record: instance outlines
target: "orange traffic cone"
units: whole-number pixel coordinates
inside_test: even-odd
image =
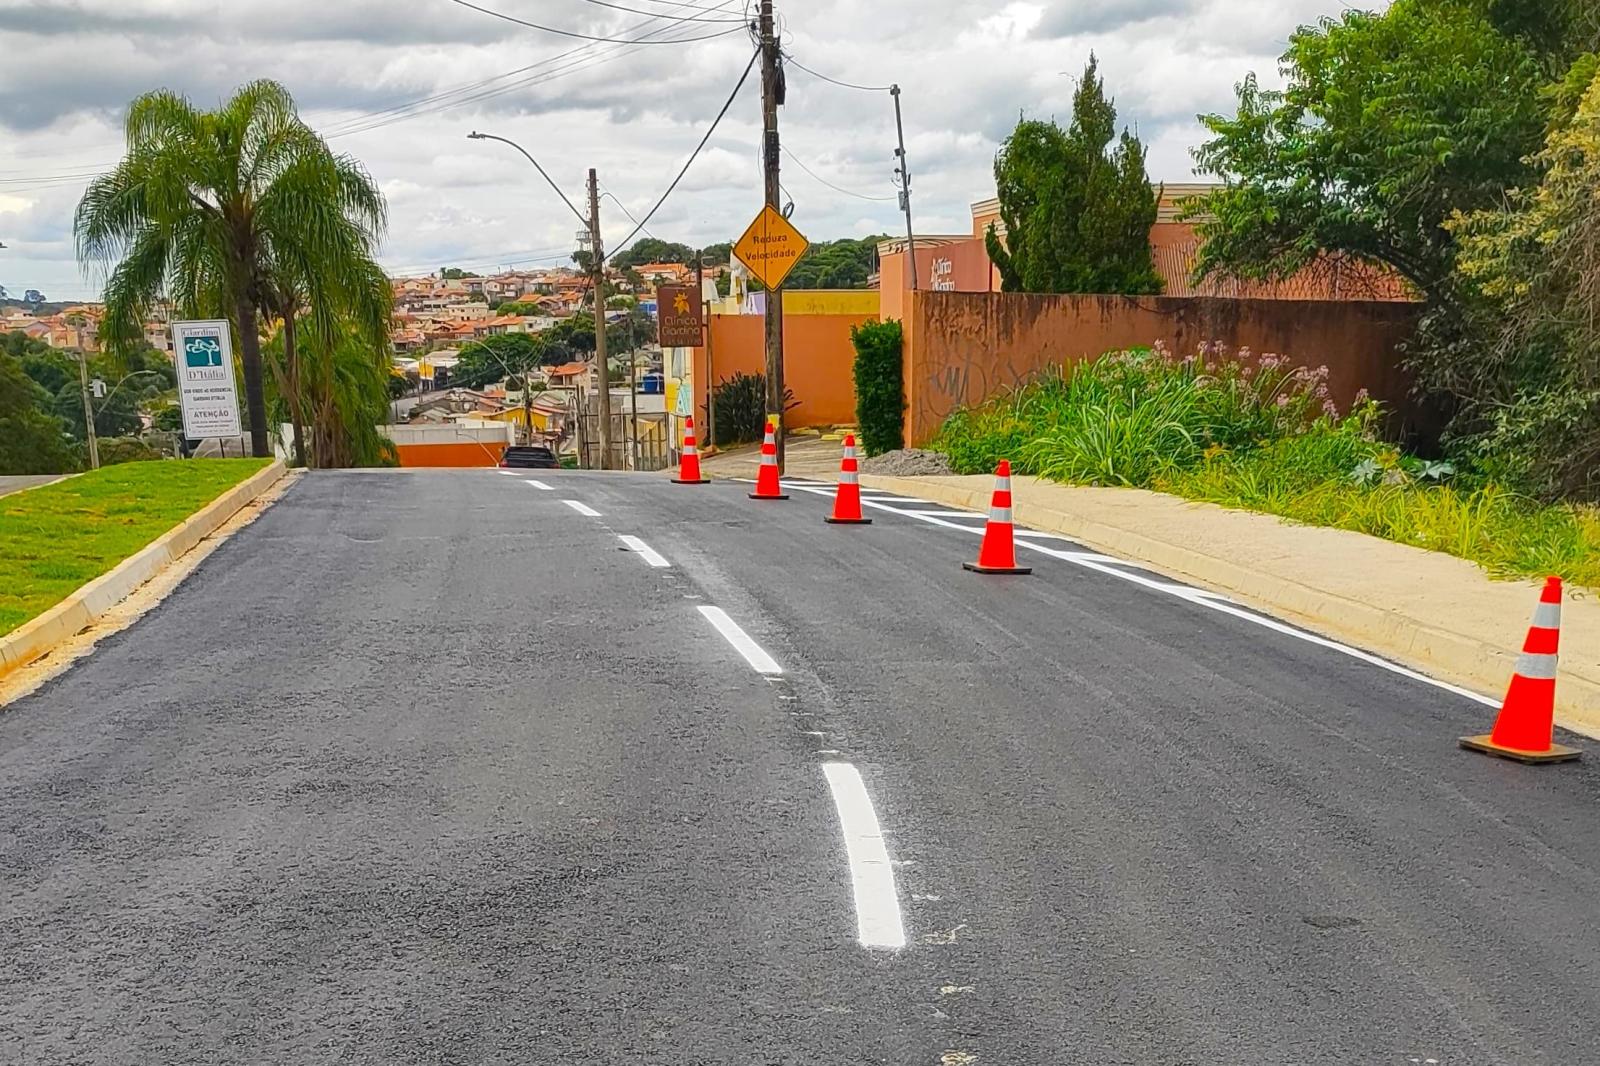
[[[860,493],[858,468],[854,434],[845,436],[839,482],[837,487],[833,514],[825,518],[825,522],[833,524],[871,524],[871,520],[863,517]]]
[[[1520,656],[1516,663],[1508,691],[1492,732],[1488,734],[1460,738],[1462,747],[1527,763],[1556,762],[1579,759],[1582,751],[1553,743],[1553,719],[1561,611],[1562,583],[1560,577],[1550,577],[1546,581]]]
[[[701,473],[693,420],[692,416],[686,416],[679,476],[673,479],[673,483],[682,484],[703,484],[710,483],[710,479],[704,478]]]
[[[755,491],[748,494],[753,499],[763,499],[786,500],[790,497],[781,491],[780,478],[777,464],[776,427],[774,420],[769,417],[766,422],[764,438],[761,448],[761,459]]]
[[[965,569],[980,573],[997,574],[1030,574],[1032,567],[1020,567],[1016,563],[1012,516],[1009,460],[1001,460],[997,469],[997,481],[977,563],[962,563]]]

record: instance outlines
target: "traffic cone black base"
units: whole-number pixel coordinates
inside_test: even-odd
[[[1493,743],[1490,734],[1459,738],[1459,743],[1462,748],[1476,751],[1527,764],[1555,763],[1578,760],[1582,754],[1580,750],[1551,742],[1549,750],[1535,752],[1501,746]]]
[[[1032,568],[1019,566],[1013,567],[1002,567],[986,566],[971,562],[964,562],[962,565],[965,570],[985,574],[1013,574],[1024,575],[1032,573]]]
[[[676,477],[671,479],[672,483],[677,484],[707,484],[711,483],[711,479],[707,478],[691,479],[685,479]]]
[[[867,518],[836,518],[829,515],[824,518],[825,523],[832,524],[872,524],[872,520]]]
[[[751,499],[774,500],[786,500],[790,499],[789,495],[784,493],[772,494],[760,494],[752,492],[747,494]]]

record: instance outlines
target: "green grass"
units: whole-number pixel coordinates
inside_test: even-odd
[[[200,459],[128,463],[107,467],[40,488],[0,497],[0,635],[10,632],[135,553],[230,488],[266,466],[267,460]]]
[[[1197,500],[1282,516],[1306,524],[1346,529],[1466,558],[1499,577],[1559,576],[1572,583],[1600,590],[1600,510],[1541,503],[1513,493],[1481,476],[1459,475],[1402,456],[1376,436],[1382,412],[1369,402],[1342,416],[1327,403],[1320,372],[1292,372],[1268,355],[1261,370],[1210,354],[1179,361],[1158,350],[1117,353],[1040,379],[973,409],[953,413],[933,443],[960,473],[989,473],[999,458],[1011,458],[1014,470],[1068,483],[1150,488]]]

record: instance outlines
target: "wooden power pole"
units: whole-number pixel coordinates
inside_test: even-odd
[[[759,27],[762,67],[764,202],[775,210],[782,211],[779,163],[780,143],[776,110],[784,101],[785,88],[775,30],[772,0],[760,0]],[[777,461],[780,475],[784,470],[785,444],[782,417],[784,400],[783,312],[781,287],[766,292],[765,322],[767,411],[778,416]]]
[[[594,299],[594,312],[596,343],[596,357],[599,374],[599,445],[601,454],[598,468],[604,470],[612,469],[611,444],[611,412],[606,327],[604,284],[604,257],[599,216],[599,200],[597,174],[595,168],[589,168],[588,175],[590,248]]]

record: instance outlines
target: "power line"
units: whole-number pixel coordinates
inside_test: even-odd
[[[791,64],[819,79],[843,87],[856,90],[872,92],[888,92],[892,86],[868,86],[851,83],[830,77],[803,65],[790,54],[785,51],[784,58]]]
[[[813,171],[785,145],[780,145],[782,151],[805,172],[817,181],[833,190],[862,200],[884,202],[895,200],[897,196],[875,196],[857,192],[843,188],[828,181]]]
[[[483,7],[466,0],[450,0],[452,3],[510,22],[536,30],[594,42],[617,44],[646,44],[689,43],[706,40],[738,32],[744,28],[742,23],[731,29],[695,37],[666,40],[650,40],[646,37],[629,40],[585,34],[535,23]]]
[[[336,122],[321,131],[325,139],[332,140],[494,98],[621,58],[645,44],[687,43],[709,37],[664,37],[658,40],[649,39],[684,28],[681,24],[693,22],[722,22],[743,25],[743,19],[701,19],[662,12],[655,13],[639,12],[651,16],[623,31],[631,35],[664,18],[668,22],[629,42],[602,38],[584,38],[591,41],[617,44],[613,49],[596,49],[593,43],[581,45],[520,68],[425,97],[393,105]],[[58,173],[31,173],[25,168],[1,172],[27,176],[0,178],[0,186],[25,186],[8,189],[20,193],[74,185],[114,168],[116,160],[93,167],[70,167]],[[697,12],[720,13],[739,0],[725,0],[707,7],[676,0],[657,1]],[[492,88],[498,82],[537,70],[531,77]],[[715,37],[738,32],[738,27],[708,36]]]
[[[630,221],[634,222],[647,236],[655,239],[654,235],[632,214],[619,198],[602,184],[603,196],[611,199]]]
[[[752,53],[751,58],[735,87],[697,146],[675,178],[652,208],[638,224],[634,230],[615,247],[612,254],[633,239],[672,193],[721,121],[742,88],[761,53],[757,51]]]
[[[543,84],[569,74],[615,60],[638,50],[637,46],[622,45],[606,49],[584,44],[521,68],[474,83],[346,121],[346,128],[324,135],[331,139],[378,128],[414,117],[446,111],[505,95],[535,84]],[[557,63],[565,59],[570,61],[502,86],[486,88],[496,82]],[[715,12],[726,8],[737,0],[723,0],[709,7],[687,5],[698,11]],[[643,34],[641,40],[680,29],[670,23]],[[641,30],[663,16],[654,16],[626,29],[630,34]],[[644,43],[672,43],[687,39],[674,37]],[[394,113],[394,118],[382,118],[387,113]]]
[[[744,25],[744,18],[704,18],[692,16],[671,15],[663,12],[656,12],[628,7],[605,0],[584,0],[594,5],[635,14],[648,15],[654,18],[667,18],[684,22],[737,24]],[[673,6],[699,11],[703,10],[692,4],[675,2],[677,0],[660,0]]]

